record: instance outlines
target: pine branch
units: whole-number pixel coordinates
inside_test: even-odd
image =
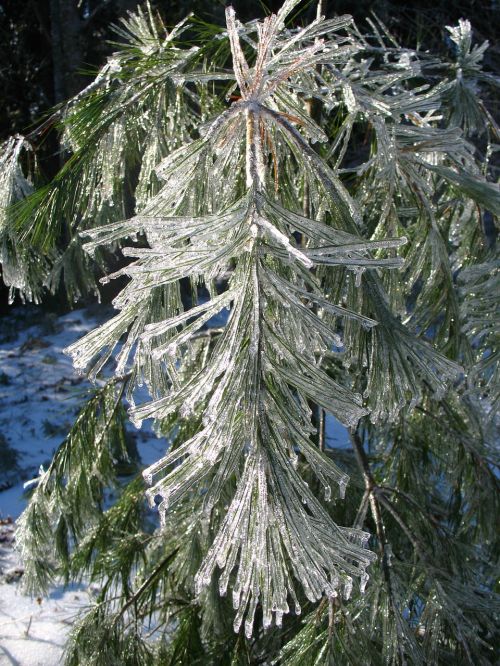
[[[83,408],[67,437],[57,451],[48,469],[42,470],[29,504],[19,520],[18,543],[26,563],[25,585],[34,592],[46,591],[60,567],[65,575],[69,573],[70,542],[79,543],[91,525],[97,521],[102,513],[101,502],[104,488],[116,481],[115,461],[128,457],[123,429],[122,399],[127,381],[114,378],[94,395]],[[117,393],[115,386],[120,383]]]

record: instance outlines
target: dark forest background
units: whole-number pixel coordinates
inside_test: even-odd
[[[95,72],[113,50],[111,25],[142,3],[138,0],[0,0],[0,143],[8,136],[17,132],[26,134],[39,123],[53,106],[75,94],[91,81]],[[473,24],[475,39],[479,42],[489,39],[491,47],[487,53],[486,68],[499,71],[500,49],[496,41],[500,19],[500,2],[496,0],[421,0],[408,3],[389,0],[325,0],[324,9],[326,16],[349,13],[360,23],[373,11],[403,44],[441,52],[447,49],[445,25],[457,24],[459,18],[468,18]],[[206,21],[223,24],[225,2],[201,0],[151,0],[151,5],[160,11],[167,25],[173,25],[191,11]],[[37,156],[45,177],[49,180],[61,165],[62,158],[56,131],[40,137]],[[262,16],[279,8],[282,0],[234,0],[232,4],[243,21]],[[301,13],[303,21],[309,20],[315,15],[317,2],[304,0]],[[7,302],[6,290],[0,285],[0,309],[5,310]]]

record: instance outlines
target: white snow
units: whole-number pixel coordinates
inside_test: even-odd
[[[99,323],[99,317],[80,310],[59,318],[55,317],[45,318],[32,325],[30,319],[41,318],[37,308],[29,308],[27,317],[22,317],[20,310],[14,311],[13,315],[4,318],[0,335],[0,369],[3,379],[0,385],[0,431],[11,447],[19,453],[17,481],[11,489],[0,493],[0,517],[17,517],[26,504],[23,482],[37,476],[40,465],[46,465],[69,429],[89,386],[83,378],[76,375],[69,359],[62,352],[63,348]]]
[[[0,583],[0,665],[9,664],[23,666],[59,666],[62,662],[63,647],[69,630],[77,614],[89,600],[89,594],[83,589],[71,588],[65,590],[61,587],[56,588],[47,599],[33,599],[22,594],[18,582],[6,583]],[[17,555],[13,550],[0,549],[0,567],[4,572],[10,572],[18,566]]]

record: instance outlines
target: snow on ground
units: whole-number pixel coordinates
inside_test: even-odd
[[[62,663],[62,652],[67,633],[76,615],[88,599],[87,591],[76,587],[64,589],[58,587],[53,591],[48,599],[33,599],[22,594],[19,588],[19,578],[22,572],[15,552],[12,548],[12,540],[14,536],[14,525],[5,521],[0,526],[0,664],[26,666],[57,666]]]
[[[27,504],[24,482],[37,476],[40,465],[46,467],[68,431],[85,398],[90,385],[83,377],[77,375],[63,349],[110,316],[112,312],[109,308],[97,307],[75,311],[60,317],[44,313],[38,308],[28,306],[15,309],[0,321],[0,635],[0,665],[14,664],[21,666],[55,666],[62,663],[62,650],[67,634],[76,615],[91,600],[85,587],[55,588],[47,599],[32,599],[22,595],[20,588],[22,569],[17,553],[13,548],[15,539],[15,521]],[[135,431],[138,449],[144,464],[150,464],[165,454],[165,442],[156,438],[146,424],[140,432]]]

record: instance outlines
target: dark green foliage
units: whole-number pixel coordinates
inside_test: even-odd
[[[56,575],[62,571],[67,579],[70,569],[70,553],[74,545],[79,544],[93,524],[98,523],[103,514],[106,490],[117,483],[116,473],[118,460],[128,459],[123,417],[124,412],[121,400],[125,386],[112,380],[90,398],[80,413],[67,437],[58,449],[48,469],[42,470],[28,508],[21,519],[20,549],[30,553],[26,568],[26,580],[29,591],[46,590]],[[52,533],[55,541],[49,540]],[[22,529],[25,524],[30,529]]]

